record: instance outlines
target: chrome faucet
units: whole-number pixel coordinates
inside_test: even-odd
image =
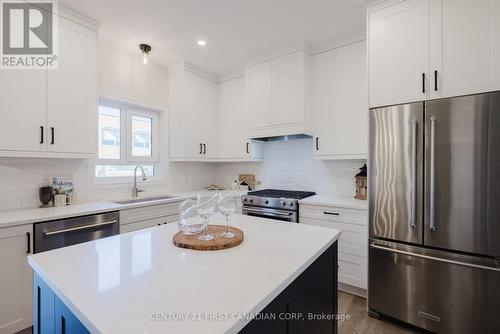
[[[141,166],[139,165],[135,167],[134,172],[134,182],[132,192],[132,197],[138,197],[138,193],[146,191],[138,189],[137,184],[137,171],[140,167],[142,175],[142,181],[146,181],[147,180],[144,168]]]

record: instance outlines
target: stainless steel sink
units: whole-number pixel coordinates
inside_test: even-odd
[[[117,201],[113,203],[121,204],[125,204],[142,203],[154,201],[169,199],[176,198],[173,196],[159,196],[155,197],[141,198],[136,198],[128,200],[118,201]]]

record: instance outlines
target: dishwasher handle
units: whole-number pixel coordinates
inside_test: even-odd
[[[46,237],[75,231],[79,231],[88,229],[92,229],[98,227],[110,225],[114,224],[118,222],[117,220],[112,220],[108,221],[99,223],[85,225],[69,228],[46,232],[43,232],[43,236]]]

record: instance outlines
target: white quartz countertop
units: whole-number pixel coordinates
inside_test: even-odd
[[[313,205],[326,206],[335,206],[340,207],[357,209],[364,210],[368,210],[368,205],[367,201],[344,197],[340,197],[320,195],[315,195],[301,200],[299,200],[299,204]]]
[[[204,252],[177,248],[171,243],[172,236],[178,231],[177,224],[169,224],[89,242],[29,256],[28,261],[32,267],[89,330],[93,333],[236,333],[250,321],[249,316],[260,311],[280,293],[330,246],[336,241],[340,234],[339,230],[308,225],[294,224],[235,214],[232,218],[232,224],[245,232],[245,241],[236,248],[218,251]],[[215,214],[211,223],[223,224],[224,218],[219,214]],[[178,320],[183,315],[192,320]]]
[[[86,202],[88,203],[83,203],[61,207],[40,208],[24,209],[0,212],[0,227],[5,227],[17,225],[28,224],[36,222],[60,219],[84,215],[88,215],[118,210],[123,206],[112,202]]]
[[[29,224],[46,221],[100,213],[105,212],[123,210],[135,208],[177,202],[181,201],[188,198],[193,198],[198,194],[213,194],[220,192],[223,194],[233,194],[240,197],[245,193],[241,191],[217,191],[197,190],[199,191],[177,192],[173,192],[165,194],[140,194],[143,198],[162,196],[170,196],[170,198],[152,201],[124,204],[119,204],[115,202],[119,201],[132,199],[130,198],[123,198],[118,200],[108,201],[103,201],[87,202],[61,207],[37,208],[20,209],[0,212],[0,228],[18,225]]]

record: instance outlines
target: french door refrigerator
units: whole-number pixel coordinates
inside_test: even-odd
[[[370,110],[369,201],[369,279],[368,302],[370,314],[375,315],[383,314],[438,333],[500,333],[500,92],[379,108]]]

